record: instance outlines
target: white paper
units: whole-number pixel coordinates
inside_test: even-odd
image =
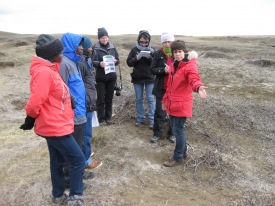
[[[98,127],[99,125],[98,116],[97,118],[97,113],[98,112],[94,111],[92,117],[92,127]]]
[[[150,58],[151,57],[150,53],[152,52],[148,51],[142,51],[138,54],[137,58],[139,59],[143,57]]]
[[[116,72],[116,69],[114,61],[114,57],[111,55],[105,55],[104,57],[103,55],[103,60],[106,64],[105,68],[104,66],[105,74],[107,74],[112,72]]]

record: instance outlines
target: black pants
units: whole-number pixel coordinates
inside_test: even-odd
[[[114,89],[116,81],[114,80],[110,80],[112,81],[97,81],[97,86],[96,84],[97,92],[97,112],[99,123],[112,118],[112,103],[114,95]]]
[[[162,108],[162,104],[161,102],[163,97],[165,93],[165,90],[162,90],[162,92],[161,97],[156,97],[156,109],[154,115],[154,125],[153,129],[154,135],[155,136],[161,137],[163,133],[163,126],[166,120],[166,117],[167,113]],[[170,123],[169,126],[168,135],[171,135],[172,133],[172,129],[171,131]]]
[[[80,148],[84,155],[84,131],[85,123],[78,125],[74,125],[74,129],[73,136]],[[66,184],[69,185],[70,183],[70,163],[67,159],[64,167],[65,179]]]

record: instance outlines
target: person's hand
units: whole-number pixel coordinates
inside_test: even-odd
[[[201,86],[200,86],[198,90],[198,92],[201,98],[203,98],[203,99],[207,97],[206,89],[209,87]]]
[[[165,68],[164,69],[166,74],[169,73],[170,69],[170,67],[166,64],[165,63]]]
[[[29,116],[28,115],[25,119],[24,125],[23,123],[20,127],[20,129],[27,130],[31,130],[34,126],[35,120],[36,119]]]
[[[101,60],[100,65],[102,68],[105,68],[106,64],[106,62],[102,61]]]

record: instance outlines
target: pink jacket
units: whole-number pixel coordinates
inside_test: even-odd
[[[37,135],[49,137],[55,137],[62,136],[73,133],[74,129],[74,125],[73,121],[74,113],[71,104],[71,98],[68,87],[66,85],[58,72],[59,64],[54,64],[44,59],[34,56],[33,55],[32,62],[30,68],[30,73],[31,77],[30,84],[30,97],[25,107],[26,114],[36,119],[35,123],[34,130]]]
[[[196,59],[192,59],[187,62],[180,62],[176,71],[172,64],[170,64],[170,70],[168,80],[167,89],[162,101],[165,104],[167,113],[170,115],[180,117],[192,117],[193,100],[192,91],[197,92],[199,87],[203,85],[200,78],[196,61]]]

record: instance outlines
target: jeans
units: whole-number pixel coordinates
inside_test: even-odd
[[[148,106],[148,119],[150,124],[154,124],[154,119],[155,105],[155,101],[153,93],[152,95],[153,86],[154,88],[154,83],[135,83],[133,84],[136,97],[136,103],[137,121],[140,122],[145,122],[146,117],[145,117],[144,98],[144,89],[145,87],[146,99]]]
[[[174,151],[173,159],[178,162],[182,160],[187,151],[186,142],[186,137],[184,131],[184,126],[186,119],[185,117],[179,117],[171,116],[170,114],[170,123],[172,130],[172,131],[176,138],[176,143]]]
[[[92,118],[93,112],[87,112],[86,114],[87,122],[85,123],[84,134],[84,147],[83,152],[85,156],[86,162],[86,166],[89,166],[92,162],[92,160],[90,156],[92,151],[92,147],[91,143],[92,139]]]
[[[166,120],[166,117],[167,113],[162,108],[162,102],[161,102],[163,97],[165,93],[165,90],[162,90],[162,94],[161,97],[156,97],[156,107],[154,115],[154,126],[153,128],[154,136],[161,137],[163,133],[163,126]],[[170,123],[169,126],[168,135],[170,136],[172,133]]]
[[[49,152],[50,160],[50,166],[52,186],[52,195],[55,197],[61,197],[65,190],[65,177],[63,169],[67,159],[70,161],[70,177],[71,181],[70,188],[70,195],[82,195],[83,191],[83,186],[82,175],[85,165],[85,158],[83,153],[76,142],[72,135],[68,135],[60,137],[45,138],[47,142]]]
[[[79,147],[83,154],[84,154],[83,149],[84,151],[84,131],[85,123],[78,125],[74,125],[74,131],[72,135],[77,143]],[[65,177],[66,184],[70,184],[70,162],[68,158],[64,167]],[[85,163],[85,166],[87,166],[87,163]],[[84,157],[85,159],[85,156]]]
[[[111,119],[112,117],[112,103],[114,95],[114,89],[116,81],[117,80],[113,80],[111,81],[98,81],[96,85],[97,93],[97,111],[99,123],[103,122],[108,119]]]

